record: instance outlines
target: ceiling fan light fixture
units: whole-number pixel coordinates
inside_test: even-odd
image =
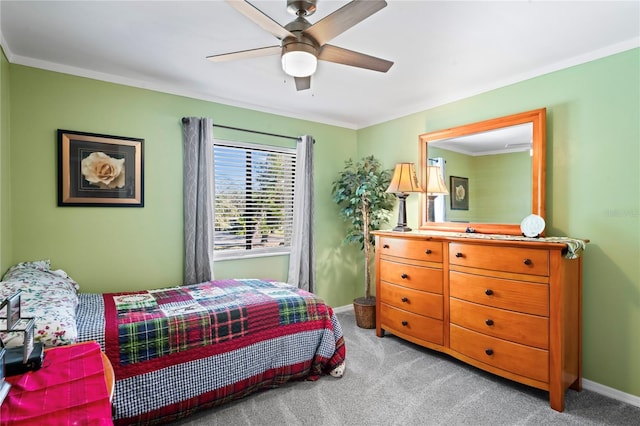
[[[280,48],[272,46],[214,55],[207,58],[215,62],[235,59],[260,57],[275,54],[280,50],[282,69],[288,75],[294,77],[296,90],[300,91],[309,89],[312,75],[316,72],[318,60],[386,73],[394,62],[327,44],[331,40],[388,5],[386,0],[352,0],[312,25],[305,17],[315,13],[317,0],[287,0],[287,10],[297,18],[283,26],[261,11],[247,0],[225,0],[229,5],[281,41]]]
[[[311,46],[303,43],[292,43],[284,46],[281,59],[284,72],[289,75],[295,77],[307,77],[312,75],[315,73],[317,66],[317,58],[315,53],[315,49]]]

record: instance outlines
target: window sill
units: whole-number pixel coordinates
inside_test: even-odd
[[[269,251],[261,252],[257,251],[243,252],[236,251],[231,253],[214,253],[214,262],[232,260],[241,260],[246,259],[266,257],[279,256],[290,256],[290,250],[282,250],[280,251]]]

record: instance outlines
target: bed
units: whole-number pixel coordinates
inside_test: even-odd
[[[341,376],[345,365],[345,348],[342,330],[333,310],[315,295],[280,282],[251,279],[220,280],[191,285],[135,292],[98,294],[78,293],[78,285],[62,271],[51,271],[48,261],[21,263],[11,268],[3,278],[0,296],[20,288],[23,292],[24,313],[36,317],[37,339],[49,346],[84,341],[97,341],[113,365],[116,380],[114,398],[114,424],[158,424],[179,419],[206,408],[214,407],[293,380],[316,380],[322,375]]]

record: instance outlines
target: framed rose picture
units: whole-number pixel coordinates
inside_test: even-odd
[[[469,189],[468,178],[454,176],[450,176],[450,182],[451,194],[450,198],[451,202],[451,210],[469,210]]]
[[[58,206],[130,207],[144,207],[143,169],[144,165],[143,148],[144,139],[70,131],[58,129]]]

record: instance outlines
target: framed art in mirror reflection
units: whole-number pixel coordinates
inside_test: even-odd
[[[451,194],[450,198],[451,202],[451,206],[450,206],[452,210],[469,210],[469,187],[468,178],[454,176],[450,176],[450,182]]]

